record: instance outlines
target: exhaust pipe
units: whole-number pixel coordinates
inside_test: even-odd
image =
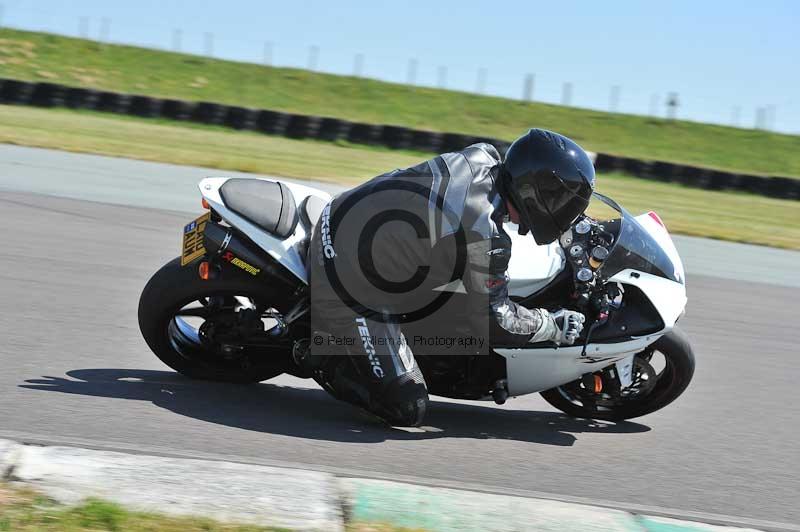
[[[265,277],[277,278],[282,281],[288,286],[296,286],[297,280],[276,263],[274,259],[248,239],[237,235],[233,229],[210,221],[206,225],[203,235],[206,252],[210,262],[217,266],[223,266],[227,263],[255,277]]]

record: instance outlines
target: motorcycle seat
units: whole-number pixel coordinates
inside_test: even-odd
[[[220,193],[225,205],[235,213],[268,232],[280,238],[286,238],[294,232],[299,219],[298,210],[294,196],[289,188],[284,183],[258,179],[233,178],[225,182],[220,188]]]
[[[306,236],[298,245],[298,252],[307,265],[307,256],[313,229],[320,217],[327,203],[326,201],[316,196],[310,195],[305,198],[301,203],[300,208],[300,219],[302,224],[306,231]]]
[[[300,203],[300,219],[307,231],[310,232],[316,224],[320,217],[326,205],[326,201],[317,196],[309,195]]]

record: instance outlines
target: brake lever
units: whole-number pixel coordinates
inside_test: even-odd
[[[585,357],[587,348],[591,340],[591,337],[594,331],[599,327],[606,324],[608,320],[608,307],[604,307],[600,312],[597,320],[596,320],[590,325],[586,335],[580,357]]]

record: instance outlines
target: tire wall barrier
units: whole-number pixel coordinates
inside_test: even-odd
[[[635,177],[668,183],[675,183],[695,188],[720,191],[738,191],[776,198],[800,200],[800,180],[786,177],[766,177],[732,173],[689,165],[683,165],[660,161],[647,161],[599,153],[595,162],[595,167],[598,172],[622,172]]]
[[[27,105],[42,107],[63,107],[133,115],[148,118],[164,118],[181,121],[186,120],[240,130],[247,130],[299,139],[315,139],[334,142],[344,140],[357,144],[376,145],[396,149],[435,153],[456,151],[476,142],[487,142],[494,145],[503,156],[510,145],[507,141],[453,133],[418,130],[400,126],[357,123],[336,118],[286,113],[278,111],[231,106],[212,102],[195,102],[119,93],[88,88],[67,86],[46,82],[32,82],[0,78],[0,104]],[[766,177],[728,172],[661,161],[650,161],[599,153],[594,164],[598,172],[621,172],[634,177],[710,190],[745,192],[774,198],[800,200],[800,180],[786,177]]]

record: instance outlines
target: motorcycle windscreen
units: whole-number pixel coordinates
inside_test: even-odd
[[[608,257],[600,268],[599,273],[603,278],[607,279],[626,269],[631,269],[665,278],[683,284],[684,280],[672,260],[653,236],[632,216],[632,215],[621,208],[620,228],[616,240],[611,249]]]

